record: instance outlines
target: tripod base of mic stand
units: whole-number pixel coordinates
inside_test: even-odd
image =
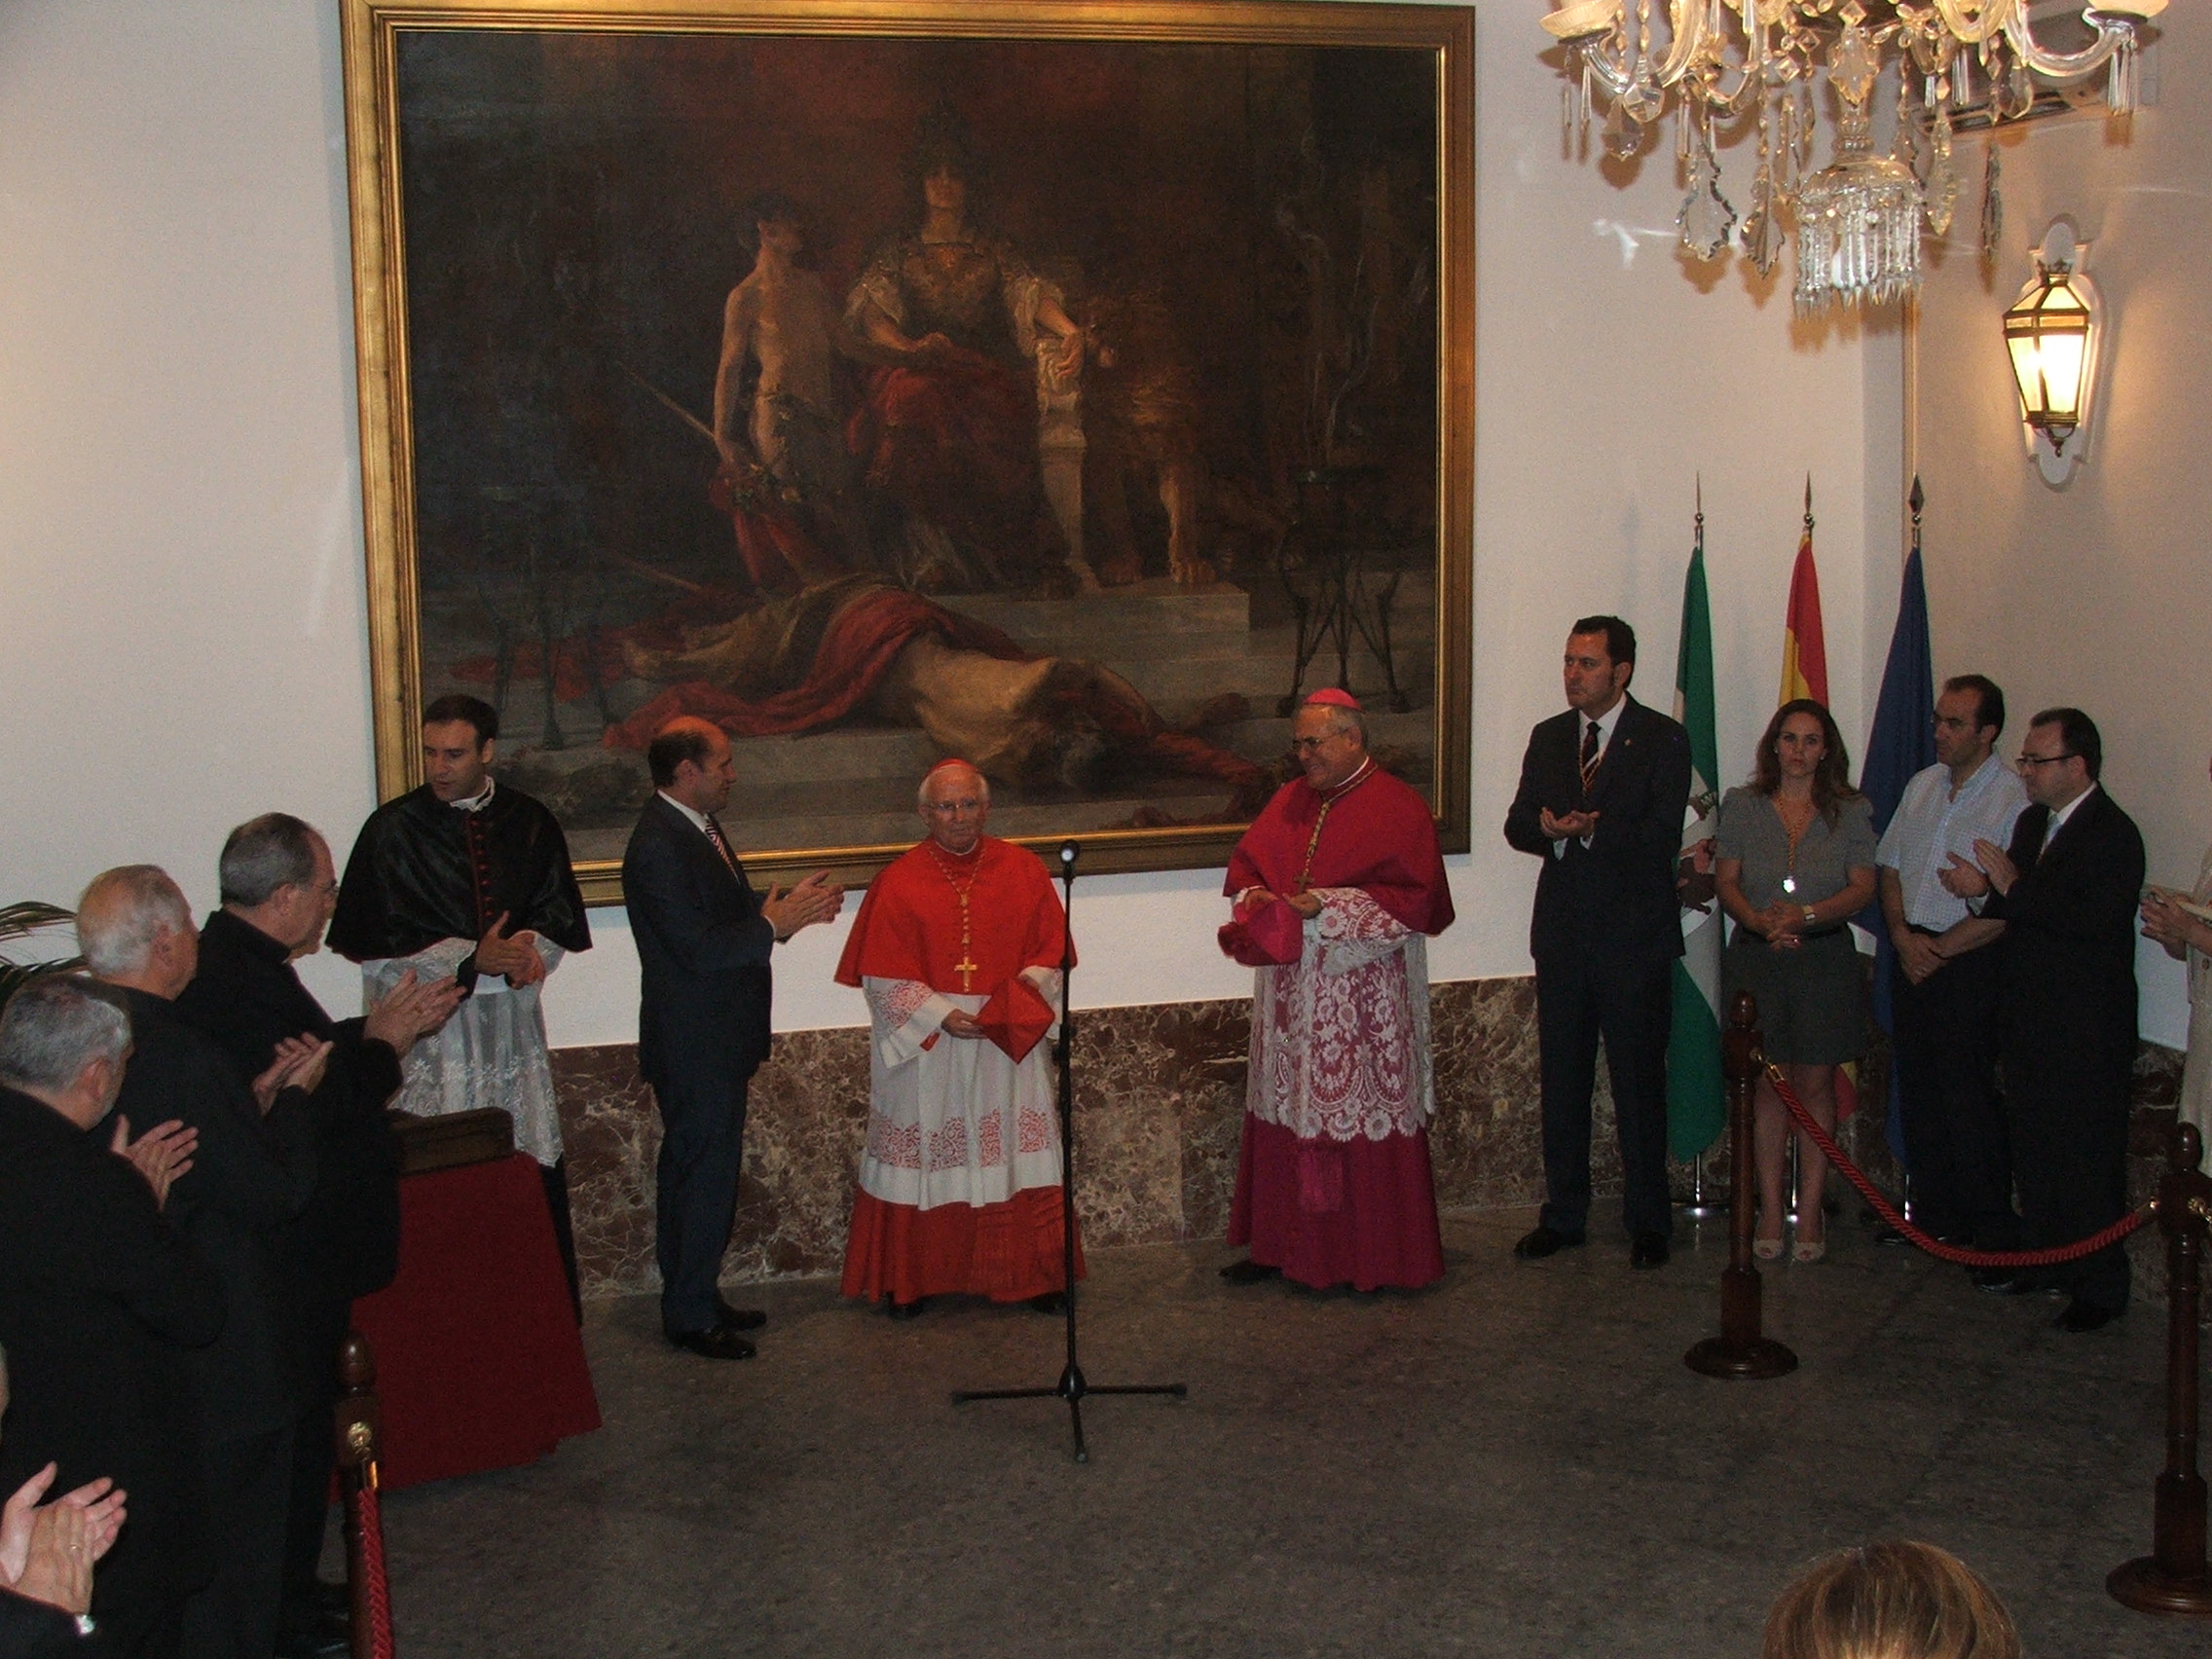
[[[1038,1388],[953,1391],[950,1401],[956,1406],[976,1401],[1054,1398],[1066,1399],[1070,1407],[1075,1460],[1081,1464],[1089,1461],[1081,1419],[1081,1401],[1088,1395],[1161,1395],[1179,1399],[1187,1398],[1187,1385],[1181,1382],[1145,1385],[1088,1385],[1079,1366],[1065,1367],[1055,1387]]]

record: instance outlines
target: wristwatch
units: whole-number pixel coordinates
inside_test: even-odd
[[[1818,924],[1814,905],[1808,904],[1802,907],[1802,915],[1804,923],[1809,927]]]

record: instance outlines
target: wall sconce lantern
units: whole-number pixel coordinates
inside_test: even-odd
[[[2098,343],[2098,296],[2082,270],[2086,250],[2069,220],[2055,221],[2036,252],[2037,274],[2003,318],[2003,329],[2016,385],[2029,452],[2046,485],[2062,487],[2086,455]]]

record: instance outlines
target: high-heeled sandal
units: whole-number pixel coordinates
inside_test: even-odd
[[[1800,1240],[1794,1243],[1791,1254],[1793,1262],[1801,1264],[1814,1264],[1824,1260],[1827,1251],[1825,1238],[1818,1240]]]
[[[1779,1237],[1770,1239],[1766,1238],[1754,1237],[1752,1244],[1752,1252],[1755,1258],[1768,1261],[1779,1260],[1783,1254],[1784,1240]]]

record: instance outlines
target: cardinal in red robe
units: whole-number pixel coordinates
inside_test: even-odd
[[[845,1296],[888,1301],[894,1317],[914,1316],[931,1296],[965,1292],[1057,1311],[1067,1273],[1055,1082],[1046,1039],[1058,1021],[1066,937],[1064,912],[1041,860],[1028,851],[982,833],[989,803],[987,781],[966,761],[948,759],[924,778],[918,805],[931,833],[869,884],[835,977],[865,990],[871,1015],[871,1111],[856,1190],[842,1287]]]
[[[1295,718],[1293,750],[1305,775],[1281,789],[1243,835],[1232,857],[1225,890],[1235,904],[1222,946],[1256,969],[1248,1088],[1229,1241],[1250,1246],[1250,1257],[1223,1270],[1234,1283],[1253,1283],[1281,1272],[1309,1286],[1419,1287],[1442,1277],[1443,1260],[1425,1124],[1433,1112],[1425,940],[1452,924],[1454,912],[1430,808],[1414,789],[1379,769],[1367,752],[1362,712],[1348,693],[1330,689],[1310,696]]]

